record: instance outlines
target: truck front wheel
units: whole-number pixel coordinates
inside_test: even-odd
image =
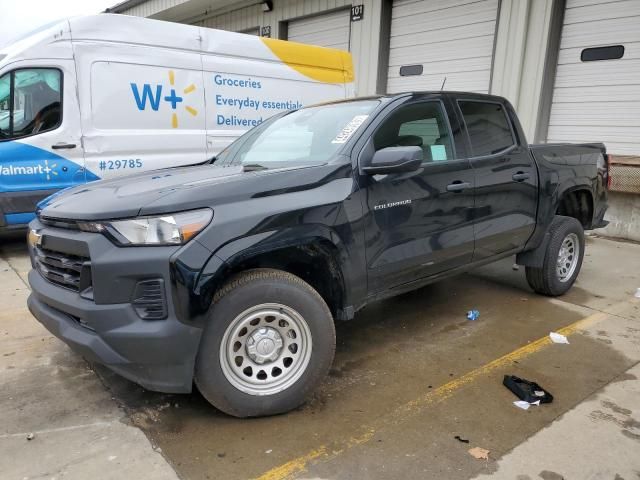
[[[531,288],[538,293],[549,296],[558,296],[567,292],[575,281],[580,271],[584,255],[585,245],[584,232],[581,223],[575,218],[556,215],[549,229],[549,238],[542,267],[526,267],[526,278]]]
[[[196,361],[195,382],[203,396],[214,406],[226,413],[238,417],[250,417],[270,415],[286,412],[300,405],[326,375],[332,363],[335,350],[335,329],[332,315],[322,297],[308,284],[298,277],[283,271],[267,269],[258,269],[241,273],[222,287],[215,297],[209,322],[205,329]]]

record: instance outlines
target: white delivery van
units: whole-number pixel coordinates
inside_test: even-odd
[[[248,35],[128,16],[103,14],[72,19],[48,26],[0,51],[0,230],[25,226],[33,217],[37,202],[57,190],[89,181],[153,169],[198,163],[214,156],[241,134],[276,113],[314,103],[354,96],[352,60],[348,52]]]

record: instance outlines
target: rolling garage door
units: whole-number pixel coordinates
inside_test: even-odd
[[[290,21],[288,23],[287,40],[339,49],[348,51],[350,48],[350,14],[348,9]]]
[[[567,0],[562,32],[547,138],[549,142],[576,142],[603,141],[610,153],[622,155],[640,155],[640,0],[597,2],[585,0]]]
[[[458,0],[393,0],[387,90],[391,93],[413,90],[439,90],[446,76],[445,89],[488,93],[489,89],[499,0],[462,1]]]

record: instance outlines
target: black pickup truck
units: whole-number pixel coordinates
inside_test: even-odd
[[[42,324],[76,351],[153,391],[190,393],[194,380],[203,395],[220,410],[239,417],[281,413],[300,405],[331,367],[335,348],[334,320],[348,320],[367,304],[514,254],[533,290],[545,295],[561,295],[569,289],[579,273],[585,249],[584,230],[602,226],[607,203],[608,160],[603,144],[529,146],[511,104],[501,97],[455,92],[424,92],[354,99],[304,108],[274,117],[240,137],[210,164],[163,170],[75,187],[42,202],[30,227],[29,246],[32,259],[30,310]]]

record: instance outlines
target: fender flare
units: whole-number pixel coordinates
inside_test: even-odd
[[[341,319],[353,319],[354,309],[351,299],[351,287],[347,279],[352,278],[346,248],[338,235],[330,228],[323,225],[314,224],[312,225],[302,225],[283,230],[262,232],[237,238],[226,243],[214,252],[204,266],[194,284],[193,291],[200,298],[199,303],[203,308],[205,304],[210,306],[214,298],[216,292],[222,285],[230,273],[241,263],[263,254],[293,247],[317,246],[330,248],[334,267],[341,281],[342,299],[342,305],[337,315]],[[207,314],[202,310],[201,315]]]

